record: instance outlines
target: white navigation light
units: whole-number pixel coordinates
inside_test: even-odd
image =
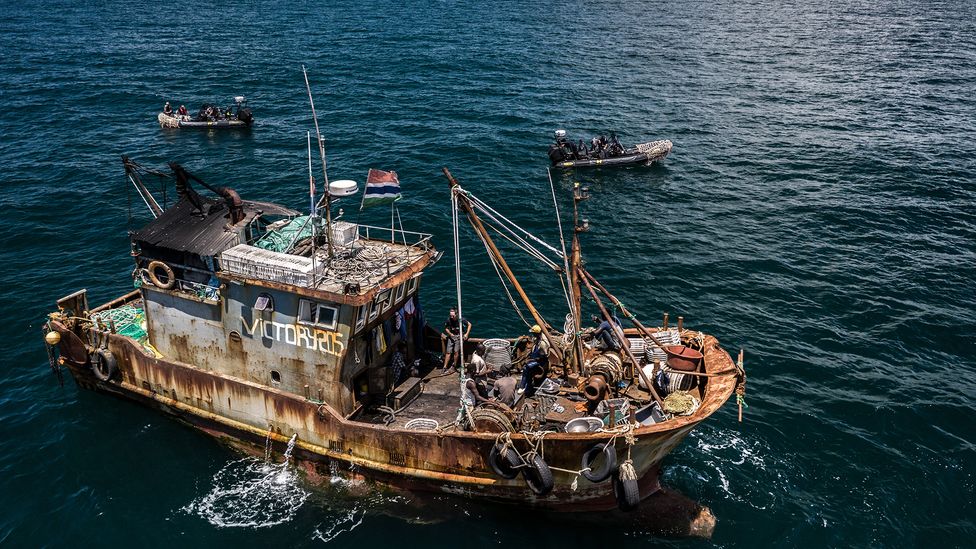
[[[556,129],[554,133],[556,139],[558,139],[565,138],[567,134],[565,130],[563,129]]]
[[[329,189],[331,195],[338,198],[341,197],[351,196],[358,193],[358,184],[352,180],[338,180],[330,182]]]

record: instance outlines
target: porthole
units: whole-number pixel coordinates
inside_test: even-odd
[[[271,379],[273,383],[281,383],[281,373],[275,370],[271,370]]]

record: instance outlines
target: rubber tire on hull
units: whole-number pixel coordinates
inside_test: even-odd
[[[638,482],[636,479],[624,480],[620,478],[619,474],[614,474],[613,479],[613,487],[615,496],[620,510],[627,512],[635,510],[640,505],[640,498]]]
[[[96,349],[91,356],[91,365],[93,373],[98,380],[105,382],[110,381],[117,374],[118,370],[117,361],[112,353],[106,349]]]
[[[581,474],[588,480],[595,483],[603,482],[612,475],[617,472],[617,458],[615,448],[607,443],[598,443],[585,452],[582,457],[581,466],[583,470]],[[587,470],[601,453],[606,453],[606,459],[603,467],[598,470]]]
[[[544,460],[539,454],[533,456],[522,470],[523,476],[528,486],[536,495],[541,496],[547,495],[554,488],[554,480],[551,470]]]
[[[503,457],[500,446],[496,443],[491,449],[488,460],[490,466],[494,472],[502,478],[510,480],[516,478],[519,473],[519,466],[524,464],[515,448],[508,447]]]

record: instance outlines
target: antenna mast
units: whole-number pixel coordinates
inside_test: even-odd
[[[326,168],[326,159],[324,141],[319,130],[319,126],[305,66],[302,65],[303,72],[317,135],[318,144],[322,165],[325,190],[325,194],[323,198],[326,206],[326,235],[328,254],[330,261],[334,253],[332,239],[331,214],[331,196]],[[313,219],[315,215],[314,209],[312,213]]]

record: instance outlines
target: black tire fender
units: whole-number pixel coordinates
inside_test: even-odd
[[[497,444],[493,445],[488,458],[489,465],[496,474],[505,479],[513,479],[518,476],[520,467],[523,463],[517,452],[514,448],[509,447],[505,448],[504,456],[502,453],[503,446]]]
[[[547,495],[554,488],[554,479],[550,468],[541,455],[535,454],[522,469],[523,476],[528,486],[536,495],[541,496]]]
[[[161,261],[153,260],[147,265],[147,273],[152,284],[161,289],[166,290],[172,289],[176,284],[176,278],[173,269],[167,264]],[[157,269],[161,269],[166,278],[165,282],[162,281],[157,274]]]
[[[118,368],[117,361],[113,354],[107,349],[95,349],[91,354],[91,365],[93,373],[97,379],[104,382],[108,382],[116,376],[118,372]]]
[[[620,509],[625,512],[629,512],[634,510],[640,505],[640,498],[638,482],[636,479],[622,479],[618,473],[613,476],[613,485],[614,493]]]
[[[583,454],[581,462],[582,476],[588,480],[595,483],[603,482],[612,475],[617,472],[617,459],[615,447],[608,443],[598,443],[589,449]],[[604,464],[599,470],[589,470],[592,464],[601,453],[606,455]]]

